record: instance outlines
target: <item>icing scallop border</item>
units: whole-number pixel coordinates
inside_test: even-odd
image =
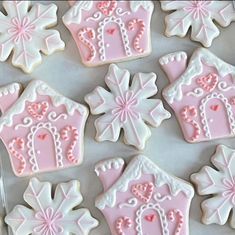
[[[159,59],[159,63],[162,65],[166,65],[171,62],[176,61],[178,62],[183,60],[187,60],[187,54],[183,51],[178,51],[180,52],[171,53],[162,57]]]

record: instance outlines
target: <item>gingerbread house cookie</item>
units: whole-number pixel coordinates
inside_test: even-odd
[[[75,102],[59,94],[42,81],[36,80],[30,83],[22,93],[19,84],[15,84],[9,85],[0,89],[0,105],[3,115],[0,119],[0,135],[9,153],[12,166],[14,173],[18,176],[23,176],[30,175],[34,173],[61,169],[81,164],[83,157],[83,144],[84,126],[88,115],[88,111],[86,107]]]
[[[64,23],[70,31],[78,47],[81,57],[83,63],[88,66],[96,66],[96,65],[142,57],[147,55],[151,52],[150,31],[150,23],[154,7],[152,1],[119,1],[113,0],[111,1],[70,1],[70,4],[73,5],[69,11],[64,15],[63,20]]]
[[[96,200],[96,205],[103,213],[109,225],[112,235],[146,235],[159,234],[168,235],[172,234],[183,235],[189,234],[188,224],[190,203],[194,193],[193,187],[189,183],[170,175],[159,168],[145,156],[140,155],[134,158],[125,169],[124,162],[122,159],[111,159],[97,164],[95,170],[103,184],[104,189],[104,193],[99,196]]]
[[[206,141],[219,138],[231,137],[235,135],[235,97],[234,93],[235,85],[234,81],[235,75],[235,67],[223,61],[206,49],[200,48],[194,52],[188,65],[187,64],[187,55],[183,52],[178,52],[164,56],[160,59],[160,63],[163,69],[166,73],[171,83],[163,92],[164,97],[175,112],[175,113],[182,128],[185,139],[190,142],[195,142]]]

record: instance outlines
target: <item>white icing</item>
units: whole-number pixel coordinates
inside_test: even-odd
[[[178,62],[183,60],[187,60],[187,54],[185,52],[181,51],[179,52],[171,53],[164,56],[159,59],[159,63],[162,65],[166,65],[171,62],[176,61]]]
[[[54,142],[55,150],[55,157],[56,167],[59,168],[63,167],[63,159],[59,132],[58,132],[56,127],[51,125],[51,123],[47,122],[49,123],[39,123],[35,126],[31,127],[30,131],[27,137],[28,140],[27,145],[28,149],[29,161],[31,163],[32,167],[32,171],[35,172],[39,171],[39,167],[37,161],[37,157],[35,147],[35,135],[39,129],[46,129],[50,132]]]
[[[192,84],[192,80],[197,76],[201,74],[202,74],[203,70],[204,64],[214,67],[217,71],[220,76],[224,77],[230,73],[234,80],[235,78],[235,67],[223,61],[213,54],[208,50],[203,48],[200,48],[194,52],[192,56],[188,67],[185,72],[181,75],[179,79],[174,82],[163,91],[163,94],[165,98],[168,102],[172,104],[174,101],[178,101],[182,100],[183,96],[182,89],[183,84],[188,86]]]
[[[222,101],[225,106],[225,108],[227,112],[229,127],[230,125],[231,134],[235,134],[235,122],[232,110],[232,108],[227,99],[223,94],[222,94],[213,93],[209,95],[202,100],[199,108],[200,110],[201,121],[205,135],[207,138],[211,139],[211,135],[208,124],[206,114],[206,105],[209,100],[214,99],[218,99]]]
[[[170,195],[166,195],[162,196],[160,193],[156,193],[156,195],[155,193],[153,197],[156,202],[162,202],[166,200],[172,200],[172,197]]]
[[[68,115],[64,113],[58,114],[57,116],[56,112],[53,111],[49,113],[48,116],[48,120],[52,122],[55,122],[59,120],[60,119],[66,120],[68,117]]]
[[[13,94],[18,91],[22,88],[21,85],[22,84],[17,83],[13,83],[2,87],[0,87],[0,97],[1,97],[5,96],[9,94]]]
[[[182,180],[170,175],[162,170],[149,159],[142,155],[138,155],[131,161],[120,178],[118,180],[110,189],[103,194],[98,197],[95,203],[96,207],[102,210],[107,206],[111,208],[115,206],[116,202],[116,196],[117,192],[126,192],[129,188],[129,182],[140,179],[143,174],[150,174],[154,175],[155,181],[154,183],[156,187],[160,187],[164,185],[168,185],[169,187],[170,193],[174,196],[178,195],[179,192],[183,192],[188,198],[192,198],[194,194],[194,190],[192,186],[188,183],[187,183]]]
[[[99,21],[101,19],[102,15],[102,13],[100,12],[95,12],[93,15],[93,16],[87,18],[86,20],[87,22],[90,21]]]
[[[106,60],[105,50],[104,39],[104,29],[107,23],[116,23],[119,27],[122,38],[122,40],[125,52],[127,56],[131,56],[132,54],[129,44],[129,39],[127,33],[126,28],[121,18],[117,18],[114,16],[110,16],[112,17],[107,17],[102,20],[104,21],[99,22],[99,26],[97,30],[98,34],[97,36],[99,49],[100,59],[102,61]]]
[[[130,3],[130,7],[132,11],[133,12],[137,12],[139,8],[139,7],[143,7],[146,11],[148,11],[152,12],[154,8],[154,6],[153,2],[148,0],[149,1],[142,1],[144,0],[139,1],[135,0],[136,1],[129,1]]]
[[[127,14],[128,15],[132,14],[128,11],[125,11],[121,8],[117,8],[116,11],[115,11],[118,16],[122,16]]]
[[[38,80],[34,80],[28,85],[22,94],[16,102],[0,119],[0,131],[2,131],[4,125],[8,126],[12,126],[13,124],[13,117],[18,114],[22,113],[25,109],[25,105],[26,101],[30,102],[34,102],[37,98],[38,95],[42,95],[49,96],[54,106],[57,107],[61,105],[65,105],[65,107],[68,113],[68,115],[73,115],[75,111],[78,111],[80,114],[85,116],[85,119],[88,115],[88,109],[84,106],[73,101],[65,97],[58,93],[47,85],[47,84],[42,81]]]
[[[128,199],[126,203],[120,203],[118,206],[119,209],[121,209],[125,207],[128,208],[132,208],[136,207],[136,206],[138,202],[139,201],[135,198],[131,198],[129,199]]]
[[[107,170],[114,169],[118,169],[124,165],[124,163],[123,159],[119,158],[116,158],[112,159],[104,161],[99,162],[95,167],[95,171],[97,175],[98,177],[100,173],[101,172],[106,172]]]
[[[204,95],[204,90],[201,88],[195,88],[194,90],[186,93],[187,96],[200,97]]]
[[[218,83],[218,89],[223,92],[225,92],[229,91],[233,89],[235,89],[235,85],[231,86],[227,85],[228,84],[224,81],[222,81]]]
[[[18,128],[23,128],[28,127],[32,125],[33,121],[30,117],[25,117],[22,122],[24,123],[17,124],[14,128],[16,130],[20,129]]]
[[[140,208],[136,213],[136,227],[137,235],[144,235],[144,234],[142,230],[142,214],[147,210],[153,210],[157,212],[160,219],[160,220],[162,235],[169,235],[168,224],[165,212],[164,210],[159,204],[155,204],[149,203],[150,204],[145,204],[140,207]]]

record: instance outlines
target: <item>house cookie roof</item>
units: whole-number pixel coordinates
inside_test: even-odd
[[[110,207],[114,207],[116,203],[116,196],[117,192],[125,192],[128,190],[129,182],[135,180],[141,179],[142,174],[150,174],[154,175],[156,187],[160,187],[164,185],[168,185],[171,193],[175,196],[180,192],[183,192],[187,197],[191,198],[194,194],[194,190],[192,186],[188,183],[169,174],[162,170],[146,157],[142,155],[138,155],[130,162],[121,177],[117,181],[114,185],[112,185],[110,189],[105,192],[96,199],[96,207],[102,210],[107,206]]]
[[[82,11],[90,11],[93,6],[93,2],[97,2],[95,1],[76,1],[76,2],[71,8],[64,16],[63,18],[63,22],[66,24],[70,24],[74,23],[77,24],[81,23],[82,17]],[[146,11],[148,11],[152,12],[154,8],[154,5],[152,1],[130,1],[130,7],[132,12],[136,12],[139,8],[139,7],[143,7]]]
[[[53,105],[57,107],[61,105],[65,105],[67,112],[69,115],[73,115],[75,110],[76,111],[80,112],[79,113],[83,115],[88,116],[88,109],[83,105],[82,105],[63,96],[51,88],[45,83],[43,81],[37,80],[33,80],[35,81],[30,82],[16,102],[0,119],[0,131],[2,131],[3,126],[11,126],[13,121],[13,117],[18,114],[22,113],[25,109],[25,101],[32,102],[36,100],[38,95],[45,95],[50,97],[53,104]]]
[[[203,70],[203,63],[209,66],[216,68],[217,72],[222,78],[230,73],[235,80],[235,67],[225,62],[216,56],[208,50],[203,48],[198,48],[193,54],[191,58],[188,66],[185,72],[174,82],[165,89],[164,89],[163,93],[164,97],[169,103],[173,103],[174,101],[178,101],[182,100],[183,96],[182,90],[182,86],[185,85],[189,86],[192,82],[192,79],[196,76],[201,74]]]

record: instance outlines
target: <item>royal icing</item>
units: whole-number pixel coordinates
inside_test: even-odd
[[[130,78],[130,74],[127,70],[121,69],[113,64],[109,66],[109,70],[105,78],[105,81],[111,92],[106,91],[103,87],[98,87],[91,93],[85,96],[85,101],[90,105],[91,113],[95,115],[105,113],[102,117],[98,118],[95,122],[95,126],[97,131],[96,138],[97,141],[105,141],[103,140],[116,141],[119,137],[121,129],[122,127],[124,130],[124,135],[125,143],[136,147],[140,149],[144,148],[146,140],[150,137],[151,133],[149,128],[146,124],[146,122],[157,128],[164,119],[170,118],[170,113],[164,109],[162,102],[157,99],[147,99],[157,93],[156,80],[156,75],[153,73],[137,73],[132,80],[132,84],[129,88]]]
[[[214,21],[215,21],[220,25],[224,27],[228,27],[231,22],[235,20],[235,10],[232,1],[203,1],[194,0],[190,1],[161,1],[161,6],[164,11],[175,11],[169,15],[165,17],[166,26],[166,30],[165,32],[167,37],[178,35],[176,36],[184,37],[188,32],[190,27],[192,28],[191,35],[192,40],[197,41],[204,45],[206,47],[210,47],[214,39],[219,36],[219,30],[216,25]]]
[[[12,63],[14,66],[19,67],[27,73],[30,73],[37,64],[41,63],[42,59],[40,52],[47,55],[54,53],[55,51],[64,49],[65,44],[61,39],[58,31],[56,30],[48,29],[57,23],[57,6],[54,4],[45,5],[37,3],[31,7],[30,1],[3,1],[3,6],[7,13],[7,16],[0,12],[0,61],[6,61],[13,51]]]
[[[35,178],[32,178],[24,194],[24,200],[31,208],[22,205],[18,205],[5,217],[5,221],[11,228],[14,235],[38,234],[39,235],[58,235],[56,234],[66,235],[71,233],[75,234],[88,235],[90,230],[98,226],[98,221],[91,216],[90,212],[86,209],[73,209],[81,203],[83,199],[80,190],[80,183],[76,180],[65,183],[58,184],[55,190],[54,196],[52,199],[52,185],[48,182],[41,182]]]
[[[221,60],[206,49],[200,48],[194,52],[188,64],[187,63],[187,57],[183,52],[179,52],[164,56],[159,61],[161,66],[166,73],[171,83],[168,87],[163,90],[163,96],[174,110],[181,126],[186,140],[190,142],[197,142],[210,140],[220,138],[235,136],[235,108],[233,104],[234,92],[234,87],[235,67]]]
[[[230,212],[235,209],[235,159],[235,150],[230,148],[223,145],[217,145],[216,153],[212,156],[211,160],[213,164],[218,170],[216,170],[209,166],[204,166],[199,172],[192,175],[191,179],[195,184],[200,195],[214,195],[214,196],[202,202],[201,206],[203,213],[202,222],[206,224],[210,224],[215,223],[220,225],[224,225],[227,221],[230,216]],[[232,228],[235,228],[235,224],[234,215],[231,214],[230,224]]]
[[[154,6],[152,1],[119,1],[114,0],[110,1],[71,1],[71,9],[63,16],[63,22],[70,31],[78,47],[82,61],[86,65],[91,66],[123,60],[129,60],[133,58],[142,57],[147,55],[151,52],[150,33],[150,23]]]
[[[185,235],[189,234],[188,227],[188,216],[191,200],[194,194],[193,187],[188,183],[168,174],[159,168],[145,156],[140,155],[133,158],[125,170],[115,169],[114,167],[105,172],[101,170],[97,174],[105,187],[104,192],[96,200],[96,205],[103,213],[109,225],[112,234],[129,235],[133,234],[140,235],[148,234],[179,235]],[[100,165],[105,164],[105,160],[98,164],[100,170]],[[114,159],[111,161],[118,161],[118,159]]]
[[[88,115],[88,111],[86,107],[64,97],[52,89],[42,81],[35,80],[28,85],[21,95],[16,91],[11,94],[7,94],[5,99],[0,97],[0,102],[4,102],[13,96],[14,102],[10,101],[11,105],[7,110],[4,109],[3,115],[0,119],[0,135],[9,153],[12,166],[14,173],[18,176],[30,175],[35,173],[65,168],[81,164],[83,159],[83,140],[84,126]]]

